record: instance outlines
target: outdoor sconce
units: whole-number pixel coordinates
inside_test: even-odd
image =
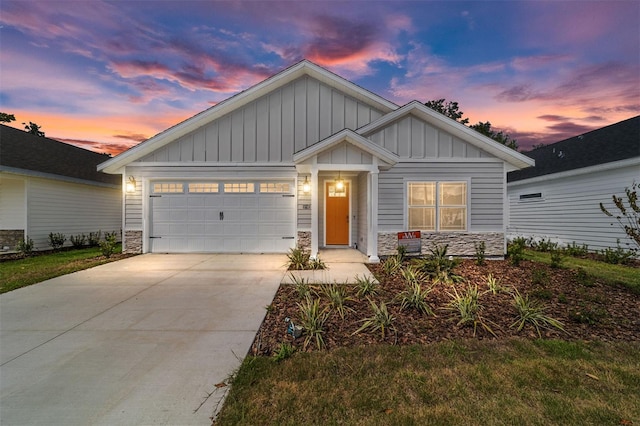
[[[134,193],[136,190],[136,181],[134,177],[133,176],[129,176],[129,180],[126,184],[125,189],[127,193]]]
[[[344,189],[344,182],[341,178],[340,172],[339,170],[338,178],[336,182],[336,190],[340,192],[342,192]]]
[[[307,177],[305,175],[305,180],[303,183],[303,193],[307,194],[310,193],[311,187]]]

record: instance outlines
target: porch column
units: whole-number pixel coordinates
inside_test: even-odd
[[[311,252],[310,254],[312,259],[317,259],[319,243],[319,230],[318,197],[319,188],[318,183],[318,168],[314,165],[311,170]]]
[[[377,243],[378,233],[378,179],[379,173],[377,169],[374,171],[370,171],[368,177],[368,196],[370,205],[368,221],[368,244],[367,255],[368,253],[370,263],[379,263],[380,259],[378,256],[378,247]]]

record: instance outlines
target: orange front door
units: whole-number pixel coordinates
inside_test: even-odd
[[[336,187],[336,182],[326,182],[325,187],[326,230],[326,245],[349,245],[349,184],[345,182],[342,190]]]

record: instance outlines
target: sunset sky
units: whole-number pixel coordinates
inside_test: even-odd
[[[522,151],[538,143],[551,143],[640,114],[640,1],[330,1],[18,1],[0,1],[0,111],[16,115],[15,127],[23,128],[22,122],[36,121],[49,137],[97,151],[116,154],[306,58],[400,105],[413,100],[424,101],[441,98],[457,101],[472,124],[484,120],[517,139]]]

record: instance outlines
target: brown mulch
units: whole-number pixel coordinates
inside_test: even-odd
[[[354,285],[348,293],[354,298],[346,304],[350,309],[343,319],[333,311],[325,324],[323,337],[326,350],[377,343],[408,345],[469,338],[482,339],[503,339],[517,336],[531,338],[539,338],[535,328],[528,324],[519,332],[512,325],[516,319],[516,312],[512,304],[514,287],[523,295],[527,294],[543,303],[546,308],[545,313],[563,324],[564,331],[556,329],[541,329],[542,338],[593,341],[640,341],[640,295],[622,286],[614,286],[592,279],[586,283],[574,270],[554,268],[538,263],[523,260],[517,268],[505,260],[489,261],[480,267],[471,259],[463,260],[454,272],[465,278],[465,282],[456,284],[435,284],[428,296],[428,302],[436,316],[425,315],[410,309],[401,310],[394,298],[406,287],[399,273],[390,278],[383,278],[382,265],[368,265],[381,282],[381,291],[371,299],[378,304],[383,300],[395,319],[395,330],[382,339],[380,332],[365,331],[354,334],[364,319],[372,315],[371,307],[366,298],[357,298]],[[252,349],[253,355],[270,355],[284,342],[292,343],[299,349],[303,349],[304,337],[293,340],[286,332],[288,316],[296,323],[299,317],[299,309],[295,303],[302,301],[294,286],[285,284],[280,286],[257,334]],[[476,331],[471,324],[458,325],[458,318],[454,312],[443,309],[450,301],[454,285],[459,292],[475,283],[482,292],[487,290],[487,274],[499,278],[506,291],[495,294],[486,291],[480,298],[482,319],[494,332],[495,336],[478,324]],[[316,350],[314,342],[305,350]]]

